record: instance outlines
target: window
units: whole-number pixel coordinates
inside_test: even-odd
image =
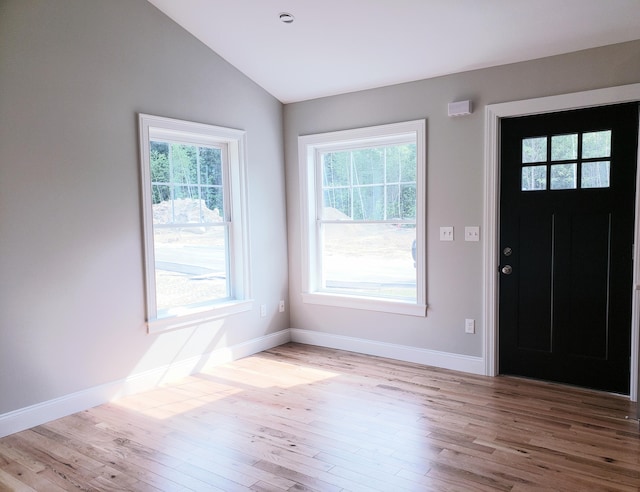
[[[149,333],[176,328],[251,309],[248,264],[248,242],[246,212],[246,193],[244,161],[244,132],[236,130],[141,114],[139,118],[141,146],[141,165],[145,250],[147,320]]]
[[[600,131],[526,138],[522,140],[522,168],[521,191],[565,190],[595,188],[610,188],[611,129]]]
[[[425,120],[299,137],[299,148],[301,171],[303,246],[303,302],[422,316],[426,315],[425,270]]]

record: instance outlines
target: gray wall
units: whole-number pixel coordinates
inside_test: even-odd
[[[288,207],[290,298],[292,327],[402,345],[473,356],[482,356],[482,243],[463,242],[464,226],[483,225],[484,105],[640,82],[640,41],[554,57],[377,89],[285,105],[285,149]],[[300,203],[297,136],[408,120],[427,119],[427,286],[428,316],[424,318],[360,311],[306,304],[301,301]],[[448,118],[447,103],[471,98],[475,108],[472,115],[459,118]],[[455,226],[456,240],[451,243],[438,241],[439,226]],[[476,318],[476,335],[464,333],[464,318]]]
[[[281,104],[144,0],[0,0],[0,414],[92,387],[290,327],[287,313],[277,314],[277,301],[287,298],[287,245]],[[149,336],[144,325],[144,292],[137,122],[137,112],[190,120],[247,130],[249,209],[255,309],[221,322]],[[260,318],[259,304],[268,304],[268,317]]]
[[[485,104],[640,82],[640,41],[568,55],[289,105],[282,105],[144,0],[0,0],[0,414],[114,381],[284,329],[294,327],[469,355],[481,355],[481,325],[476,335],[463,334],[463,318],[482,319],[481,243],[466,243],[459,238],[465,225],[482,225],[483,108]],[[428,317],[424,319],[302,304],[300,300],[300,234],[297,147],[297,135],[407,120],[426,117],[428,124]],[[141,112],[243,129],[248,132],[249,211],[255,307],[253,311],[201,326],[150,336],[145,330],[138,148],[136,114]],[[477,108],[470,117],[452,119],[446,116],[447,102],[470,98]],[[440,225],[455,225],[457,238],[452,244],[436,241]],[[289,299],[292,313],[276,314],[278,299]],[[268,304],[268,317],[259,317],[259,304]]]

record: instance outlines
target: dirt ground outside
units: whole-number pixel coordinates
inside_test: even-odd
[[[416,271],[412,253],[412,244],[415,239],[415,228],[391,224],[326,224],[325,228],[323,256],[322,260],[325,285],[329,289],[353,293],[415,299],[416,295]]]

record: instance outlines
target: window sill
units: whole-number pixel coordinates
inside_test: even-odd
[[[304,303],[364,310],[390,313],[420,317],[426,317],[427,311],[427,305],[407,301],[387,299],[376,299],[353,296],[339,295],[315,292],[313,293],[303,293],[302,298]]]
[[[187,311],[183,314],[147,321],[147,330],[149,334],[159,333],[163,332],[187,327],[239,313],[251,310],[253,307],[253,300],[243,300],[239,301],[232,301],[208,306],[200,309]]]

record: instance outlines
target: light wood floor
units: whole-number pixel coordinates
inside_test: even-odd
[[[486,378],[334,350],[294,344],[288,344],[188,378],[170,386],[117,401],[0,439],[0,490],[211,491],[425,491],[564,490],[640,490],[640,438],[637,421],[625,417],[635,415],[634,406],[624,397],[507,377]]]

